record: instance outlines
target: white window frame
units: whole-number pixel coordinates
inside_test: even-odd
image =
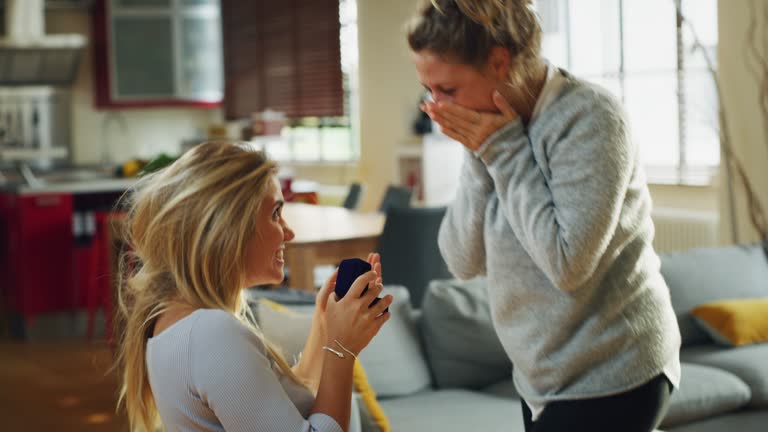
[[[690,54],[693,43],[680,14],[684,2],[687,4],[698,0],[667,0],[675,7],[676,15],[665,17],[656,17],[656,21],[648,24],[649,32],[656,26],[668,22],[670,26],[675,26],[676,44],[676,70],[666,70],[662,73],[676,73],[677,127],[677,136],[668,138],[676,141],[678,162],[673,165],[645,164],[649,183],[658,184],[701,185],[710,185],[713,177],[719,168],[719,145],[716,157],[718,162],[714,164],[690,163],[690,153],[696,150],[696,144],[686,133],[689,125],[686,84],[686,78],[694,72],[709,71],[700,67],[692,68],[685,63]],[[619,70],[600,74],[581,73],[577,70],[570,70],[573,63],[571,40],[572,36],[571,23],[571,14],[580,12],[576,0],[536,0],[536,7],[542,20],[542,27],[545,32],[564,32],[565,52],[556,64],[585,79],[611,79],[618,80],[620,89],[616,96],[626,103],[626,81],[629,76],[638,76],[626,71],[625,63],[626,49],[624,38],[625,5],[630,2],[640,2],[644,0],[602,0],[605,8],[619,8],[616,15],[619,41],[615,44],[619,52]],[[711,132],[719,142],[719,124],[715,124]],[[705,46],[710,54],[716,51],[716,45]],[[718,106],[706,107],[716,114]],[[713,91],[715,85],[713,77],[711,82]],[[632,126],[633,120],[631,114],[629,121]],[[713,116],[713,120],[717,122],[717,116]],[[547,56],[546,48],[543,54]]]

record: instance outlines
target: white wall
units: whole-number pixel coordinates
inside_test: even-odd
[[[410,54],[403,29],[404,23],[415,9],[416,2],[412,0],[358,0],[360,111],[360,129],[361,155],[359,175],[366,187],[365,197],[362,205],[363,209],[374,209],[379,204],[387,185],[397,181],[396,160],[396,148],[409,139],[411,119],[416,113],[422,88],[410,58]]]
[[[723,102],[736,154],[743,164],[759,198],[768,212],[768,136],[766,136],[766,114],[760,110],[758,101],[759,87],[757,80],[749,73],[748,62],[745,52],[747,33],[751,17],[764,17],[767,6],[765,1],[759,0],[719,1],[719,74],[723,91]],[[751,227],[745,205],[744,194],[733,173],[730,174],[736,188],[737,213],[736,218],[739,242],[757,240],[756,232]],[[720,196],[720,205],[723,234],[730,235],[730,214],[728,206],[729,200],[727,188],[722,186]],[[757,34],[758,40],[764,41],[768,20],[758,18]],[[756,44],[762,56],[768,55],[768,49],[763,42]],[[757,11],[751,14],[749,6],[750,2],[757,5]],[[727,180],[724,173],[721,177],[724,183]],[[764,70],[762,74],[768,74],[768,70]],[[723,237],[732,241],[729,237]]]
[[[73,139],[74,162],[83,164],[101,162],[102,152],[107,147],[112,153],[111,162],[118,163],[134,157],[149,158],[161,152],[177,153],[181,139],[195,136],[197,130],[206,128],[207,124],[221,118],[221,109],[178,108],[168,109],[129,109],[98,111],[94,108],[94,92],[91,29],[91,14],[85,10],[47,11],[46,16],[46,29],[48,33],[79,33],[89,38],[89,44],[84,53],[76,81],[72,87],[73,107]]]
[[[649,187],[653,202],[654,208],[674,208],[689,209],[698,211],[719,212],[718,189],[716,186],[688,186],[666,185],[655,185],[651,184]]]

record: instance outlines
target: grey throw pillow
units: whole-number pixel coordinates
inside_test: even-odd
[[[699,305],[722,299],[755,298],[768,296],[768,262],[761,247],[756,246],[737,246],[692,250],[680,253],[661,254],[661,272],[669,288],[672,302],[678,321],[684,346],[711,341],[708,336],[695,322],[690,310]]]
[[[413,317],[409,292],[404,286],[386,286],[382,296],[389,294],[393,295],[394,301],[390,307],[391,317],[359,357],[365,370],[370,384],[379,397],[383,398],[408,395],[430,387],[432,383],[428,364],[421,346],[417,327]]]
[[[289,362],[295,362],[307,341],[312,323],[312,307],[308,306],[298,310],[294,307],[289,308],[266,299],[262,299],[256,303],[255,310],[259,325],[265,337],[278,347]]]
[[[728,349],[713,345],[706,345],[688,348],[681,351],[681,359],[686,362],[708,366],[729,372],[741,379],[749,388],[751,393],[750,407],[764,409],[768,407],[768,360],[768,343],[764,344],[757,344]]]
[[[704,366],[682,363],[682,376],[680,388],[672,393],[669,409],[661,425],[663,427],[670,427],[736,410],[750,402],[751,393],[748,385],[736,376],[726,371]]]
[[[431,281],[422,305],[423,315],[421,328],[425,345],[436,386],[440,388],[457,387],[475,389],[480,389],[504,379],[511,377],[512,365],[498,338],[492,323],[485,278],[479,278],[471,281],[449,280]]]

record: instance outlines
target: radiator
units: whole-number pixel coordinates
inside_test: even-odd
[[[664,252],[681,251],[693,248],[706,247],[711,247],[719,245],[719,218],[716,212],[679,209],[659,208],[653,210],[652,217],[655,227],[655,234],[653,245],[657,252]]]

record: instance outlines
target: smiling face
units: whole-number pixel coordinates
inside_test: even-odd
[[[498,112],[491,95],[500,86],[499,71],[494,67],[493,54],[487,64],[480,67],[455,62],[445,57],[428,50],[413,52],[413,58],[421,83],[431,94],[434,102],[449,101],[470,109],[487,112]],[[504,70],[500,77],[504,77]]]
[[[285,243],[293,239],[295,235],[281,215],[284,201],[278,179],[273,176],[267,187],[263,201],[256,216],[256,230],[247,247],[246,258],[246,280],[247,286],[270,284],[279,284],[283,279],[284,255]]]

